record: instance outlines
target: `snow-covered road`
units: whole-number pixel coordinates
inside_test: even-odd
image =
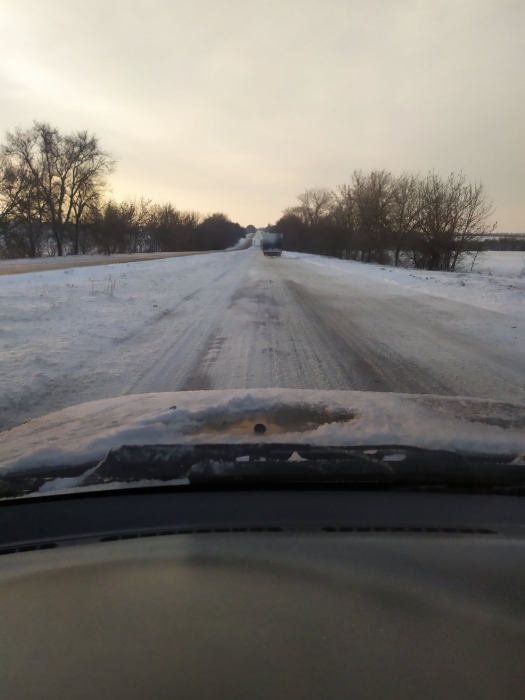
[[[445,273],[434,273],[435,284],[406,270],[394,270],[289,253],[278,259],[266,259],[255,247],[242,251],[119,265],[115,267],[66,270],[3,277],[0,284],[0,424],[5,428],[61,408],[86,401],[135,393],[206,389],[261,388],[343,389],[466,396],[515,401],[525,401],[525,312],[520,313],[525,295],[520,287],[501,291],[503,303],[477,305],[482,293],[471,292],[471,303],[466,303],[465,284],[455,275],[450,289],[440,281]]]

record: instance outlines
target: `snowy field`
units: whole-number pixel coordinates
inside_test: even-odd
[[[118,364],[126,365],[136,348],[132,341],[145,333],[154,334],[158,325],[181,314],[190,320],[200,302],[193,299],[202,289],[211,284],[232,267],[235,258],[243,253],[233,252],[171,258],[154,261],[69,269],[0,277],[0,426],[10,426],[19,414],[26,414],[34,404],[56,395],[56,402],[51,398],[51,409],[61,407],[62,401],[76,403],[75,396],[83,401],[84,390],[97,381],[97,376],[112,377],[119,374]],[[107,396],[111,396],[112,386],[107,385]]]
[[[479,274],[514,278],[525,279],[525,251],[487,251],[477,260],[473,270]]]
[[[471,396],[523,401],[525,397],[525,279],[520,276],[522,253],[497,253],[489,255],[477,273],[434,273],[377,266],[286,252],[280,260],[266,260],[256,248],[238,251],[96,267],[46,271],[0,277],[0,430],[69,406],[93,400],[158,391],[267,388],[340,389]]]

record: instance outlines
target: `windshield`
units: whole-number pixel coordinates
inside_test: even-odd
[[[70,468],[56,485],[66,488],[114,450],[133,445],[281,443],[293,446],[294,459],[309,460],[296,446],[393,446],[520,459],[525,450],[525,187],[523,124],[524,3],[496,0],[434,3],[320,0],[248,3],[226,0],[106,2],[7,0],[0,11],[5,29],[0,52],[0,477],[10,470]]]

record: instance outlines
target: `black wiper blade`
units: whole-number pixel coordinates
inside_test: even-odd
[[[416,466],[421,467],[423,457],[427,474],[434,462],[452,473],[469,472],[469,461],[458,453],[392,446],[370,447],[321,447],[298,444],[211,444],[207,445],[172,445],[126,446],[110,451],[107,458],[101,462],[86,483],[102,483],[124,478],[131,480],[187,478],[191,483],[216,481],[337,480],[391,479],[394,474],[413,472]]]
[[[366,487],[431,488],[437,489],[458,488],[496,488],[517,493],[525,490],[525,468],[512,463],[517,455],[475,455],[443,450],[431,450],[399,445],[328,447],[294,444],[243,444],[171,445],[146,445],[124,446],[111,450],[106,458],[97,465],[43,469],[8,474],[0,478],[0,497],[9,498],[36,492],[49,480],[76,477],[76,486],[80,488],[119,484],[124,488],[129,485],[186,485],[199,487],[295,484],[331,484],[338,483]]]
[[[126,446],[110,452],[108,456],[89,477],[85,485],[106,483],[120,480],[133,481],[146,479],[159,480],[187,479],[190,485],[286,483],[317,483],[344,482],[356,484],[431,485],[449,486],[464,484],[472,485],[525,487],[525,469],[511,463],[515,456],[469,455],[451,451],[433,450],[396,445],[333,447],[322,447],[299,444],[265,444],[158,445],[150,446]]]

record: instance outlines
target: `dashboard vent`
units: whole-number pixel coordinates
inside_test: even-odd
[[[9,547],[0,548],[0,555],[53,549],[61,546],[85,544],[96,542],[108,542],[173,535],[187,535],[221,533],[277,533],[284,532],[286,528],[279,526],[266,527],[252,526],[250,527],[208,528],[204,527],[198,528],[173,529],[153,531],[129,532],[108,535],[95,539],[91,538],[68,539],[58,542],[44,542],[29,544],[19,544]],[[423,526],[419,527],[395,526],[325,526],[320,531],[327,533],[404,533],[425,535],[430,534],[444,534],[459,535],[463,534],[476,535],[494,535],[499,534],[496,530],[485,528]],[[286,529],[291,532],[296,531],[294,527]]]
[[[346,533],[350,532],[355,533],[399,533],[422,534],[470,534],[489,535],[498,534],[497,531],[485,528],[451,527],[410,527],[402,526],[398,527],[386,526],[385,527],[379,526],[370,527],[366,526],[341,526],[339,527],[325,527],[321,529],[325,532],[335,533],[337,532]]]
[[[100,542],[107,542],[142,538],[172,535],[202,534],[221,533],[246,533],[283,532],[285,528],[279,527],[256,527],[220,528],[205,528],[183,529],[136,533],[125,533],[106,536],[100,539]]]
[[[40,550],[44,550],[56,548],[59,545],[55,542],[51,542],[47,543],[43,543],[28,545],[23,545],[12,547],[0,549],[0,555],[18,553],[34,551]]]

